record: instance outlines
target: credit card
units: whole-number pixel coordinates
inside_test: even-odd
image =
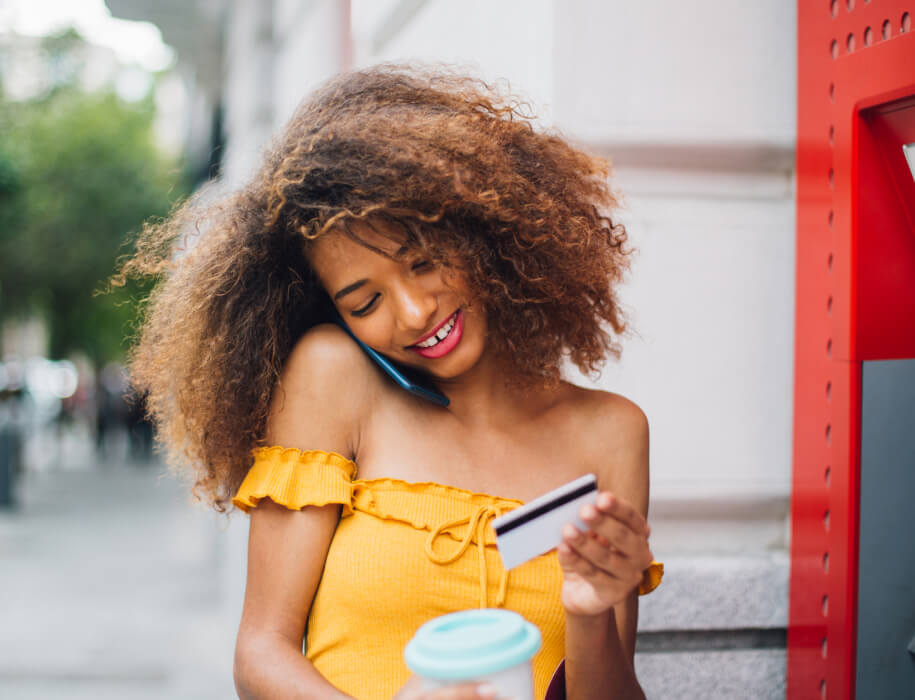
[[[562,527],[570,522],[584,532],[589,530],[577,514],[583,505],[597,502],[597,481],[594,474],[588,474],[563,485],[492,521],[492,525],[497,535],[497,544],[505,569],[511,569],[557,547],[562,540]]]

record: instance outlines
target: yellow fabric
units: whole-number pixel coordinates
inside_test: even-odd
[[[436,483],[409,483],[393,479],[358,480],[356,464],[340,455],[317,450],[303,451],[278,446],[254,450],[254,463],[232,502],[246,513],[265,497],[294,510],[309,505],[342,504],[341,518],[334,535],[308,619],[305,652],[318,671],[334,685],[359,700],[388,700],[411,675],[403,661],[403,648],[421,624],[437,616],[469,608],[492,606],[514,610],[539,627],[544,644],[533,660],[535,696],[543,699],[550,679],[564,654],[564,617],[560,600],[562,573],[554,553],[545,554],[508,572],[502,566],[490,520],[521,505],[521,501],[480,494]],[[647,572],[639,593],[651,592],[660,582],[664,567],[656,561]]]

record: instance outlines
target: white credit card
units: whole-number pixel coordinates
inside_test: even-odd
[[[505,569],[511,569],[558,546],[562,540],[562,528],[567,523],[572,523],[584,533],[589,528],[582,522],[578,514],[582,506],[589,503],[595,503],[597,498],[597,483],[595,475],[587,474],[556,489],[492,521],[492,525],[497,535],[497,544]]]

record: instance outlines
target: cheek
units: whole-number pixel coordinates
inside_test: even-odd
[[[379,310],[364,319],[352,319],[348,324],[360,340],[371,347],[382,351],[392,343],[392,323],[385,312]]]

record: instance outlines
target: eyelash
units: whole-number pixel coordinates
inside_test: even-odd
[[[351,312],[351,315],[359,317],[365,315],[372,307],[379,296],[378,294],[375,294],[364,306]],[[411,270],[415,272],[425,269],[431,266],[430,262],[426,260],[421,260],[411,264]]]
[[[354,316],[361,316],[368,312],[375,302],[379,296],[378,294],[375,294],[369,301],[366,305],[358,309],[353,310],[351,313]]]

